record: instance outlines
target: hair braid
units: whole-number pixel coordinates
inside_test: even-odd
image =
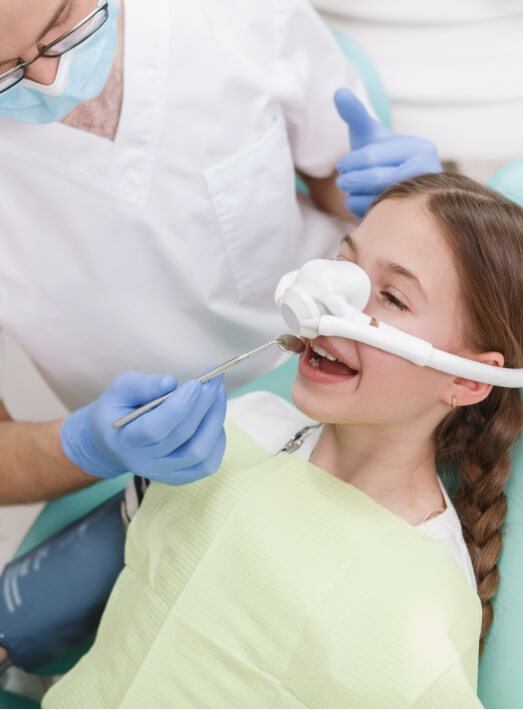
[[[486,400],[477,405],[462,408],[450,414],[440,425],[436,432],[436,455],[439,464],[459,470],[459,482],[454,503],[462,524],[464,537],[470,552],[483,612],[480,640],[480,653],[483,648],[484,640],[493,617],[492,601],[499,583],[499,572],[497,564],[502,550],[502,529],[507,511],[507,502],[504,490],[511,468],[509,452],[511,446],[519,436],[523,421],[522,404],[519,391],[495,388]]]

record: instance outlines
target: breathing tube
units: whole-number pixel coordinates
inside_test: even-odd
[[[362,268],[351,262],[316,259],[308,262],[301,269],[289,273],[282,277],[275,292],[275,301],[291,331],[301,337],[313,339],[321,335],[343,337],[369,345],[407,360],[421,367],[427,367],[452,375],[483,383],[510,388],[523,388],[523,369],[497,367],[459,356],[434,348],[431,343],[387,324],[363,312],[368,303],[372,289],[370,278]]]

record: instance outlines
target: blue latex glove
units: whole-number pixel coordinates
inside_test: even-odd
[[[442,171],[435,146],[428,140],[395,132],[370,116],[363,105],[349,89],[341,89],[336,92],[334,99],[339,115],[348,124],[351,151],[338,162],[337,167],[340,174],[337,180],[337,188],[349,194],[346,203],[348,209],[359,217],[363,217],[377,196],[393,184],[421,174]]]
[[[226,393],[220,376],[202,385],[194,380],[185,382],[162,404],[120,429],[113,429],[114,421],[139,406],[176,388],[175,376],[147,375],[129,372],[116,379],[98,400],[74,413],[64,420],[61,430],[61,443],[67,457],[87,473],[104,478],[111,478],[129,471],[159,482],[175,485],[189,483],[213,473],[219,468],[225,448],[224,420],[226,408]]]
[[[0,667],[0,671],[12,664],[31,671],[59,657],[88,638],[96,629],[110,592],[124,564],[125,531],[121,511],[124,493],[120,493],[21,557],[8,564],[0,577],[0,645],[8,651],[8,661]]]

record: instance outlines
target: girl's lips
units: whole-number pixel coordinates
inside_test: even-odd
[[[329,372],[325,372],[318,367],[314,367],[310,362],[311,358],[318,357],[311,347],[310,342],[307,342],[307,348],[300,357],[299,364],[299,371],[302,376],[309,380],[322,384],[339,384],[354,379],[359,373],[353,370],[353,374],[336,374]],[[329,349],[335,357],[336,353]]]

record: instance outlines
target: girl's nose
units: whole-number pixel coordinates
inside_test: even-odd
[[[41,57],[27,68],[27,78],[43,85],[51,85],[55,80],[60,60],[60,57],[46,58],[48,57]]]

